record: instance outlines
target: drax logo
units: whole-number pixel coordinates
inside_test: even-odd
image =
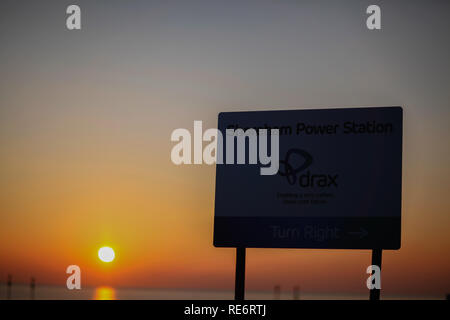
[[[297,183],[302,187],[338,187],[337,178],[338,180],[338,174],[333,175],[321,173],[320,174],[312,173],[308,169],[304,174],[300,174],[313,164],[313,158],[307,151],[300,149],[290,149],[286,154],[284,160],[280,160],[280,169],[278,173],[281,176],[286,177],[289,184],[293,185]],[[284,172],[280,171],[283,166],[284,168]],[[298,166],[294,165],[298,164]]]

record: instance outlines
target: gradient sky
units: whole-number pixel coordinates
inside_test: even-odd
[[[383,257],[383,295],[404,294],[441,297],[450,291],[450,198],[448,194],[450,179],[450,86],[449,1],[291,1],[0,1],[0,283],[12,272],[15,281],[26,282],[33,274],[39,283],[66,285],[65,267],[77,263],[82,269],[84,286],[93,285],[224,289],[234,286],[234,250],[213,248],[212,241],[215,167],[211,166],[175,166],[170,159],[170,133],[177,128],[192,128],[194,120],[204,120],[204,127],[215,127],[218,112],[222,111],[401,105],[404,109],[404,140],[402,248],[398,251],[387,251]],[[346,293],[365,292],[365,270],[370,263],[370,251],[249,249],[247,255],[247,285],[248,289],[271,290],[276,283],[288,290],[298,283],[307,292]],[[82,8],[82,31],[68,31],[65,27],[65,8],[74,2]],[[365,25],[367,5],[376,3],[382,8],[382,31],[368,31]],[[102,265],[95,256],[101,245],[111,245],[117,252],[114,264]]]

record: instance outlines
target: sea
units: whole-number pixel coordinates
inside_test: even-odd
[[[234,290],[188,289],[165,289],[143,288],[114,288],[106,286],[81,288],[80,290],[70,290],[65,287],[48,285],[36,285],[35,289],[31,290],[29,285],[17,284],[13,284],[9,291],[6,284],[0,284],[0,300],[10,299],[15,300],[26,300],[30,299],[43,300],[232,300],[234,297]],[[245,296],[246,300],[291,300],[295,299],[308,300],[363,300],[368,299],[369,294],[355,294],[319,293],[297,292],[294,297],[293,291],[257,291],[247,290]],[[383,296],[383,293],[380,299],[445,299],[445,296],[409,296],[405,295],[389,296]]]

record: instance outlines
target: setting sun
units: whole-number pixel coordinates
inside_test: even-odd
[[[104,262],[111,262],[114,260],[115,256],[114,250],[112,248],[108,247],[103,247],[99,249],[98,254],[99,259]]]

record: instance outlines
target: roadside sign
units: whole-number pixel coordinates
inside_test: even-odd
[[[261,164],[217,164],[214,227],[214,245],[218,247],[300,248],[349,249],[400,249],[401,231],[402,151],[402,107],[375,107],[363,108],[239,112],[219,113],[218,128],[227,139],[226,129],[273,129],[279,129],[279,169],[276,175],[260,175]]]

